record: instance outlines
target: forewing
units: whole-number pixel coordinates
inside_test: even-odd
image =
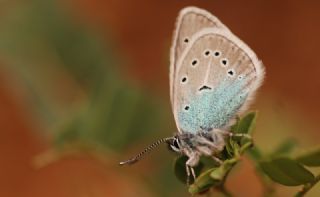
[[[176,28],[174,32],[172,45],[170,57],[170,96],[172,106],[173,104],[173,92],[174,90],[173,85],[175,73],[176,72],[177,62],[185,48],[188,46],[193,35],[204,28],[213,27],[225,29],[227,31],[228,31],[227,27],[226,27],[214,16],[205,10],[194,7],[188,7],[181,10],[177,19],[176,24]]]
[[[195,34],[188,45],[181,54],[181,57],[177,63],[176,70],[174,77],[174,93],[173,98],[174,114],[179,131],[195,133],[201,130],[210,130],[214,128],[223,128],[229,126],[230,120],[242,111],[248,104],[253,95],[263,80],[264,74],[264,69],[262,64],[258,59],[253,51],[244,43],[230,32],[223,29],[215,28],[206,28]]]

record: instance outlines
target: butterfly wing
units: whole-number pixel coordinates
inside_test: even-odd
[[[181,53],[181,56],[177,62],[174,74],[173,89],[173,108],[176,123],[180,132],[186,132],[195,133],[201,130],[210,130],[213,128],[224,128],[230,125],[230,120],[243,111],[249,103],[256,90],[260,85],[264,77],[264,67],[255,54],[247,45],[229,31],[221,28],[206,28],[193,35],[189,43]]]
[[[177,62],[185,48],[189,45],[190,40],[194,34],[204,28],[215,27],[224,29],[228,31],[227,27],[226,27],[214,16],[205,10],[194,7],[188,7],[181,10],[177,19],[176,24],[176,28],[174,32],[172,45],[170,57],[170,93],[171,103],[173,106],[173,85],[175,73],[176,72]]]

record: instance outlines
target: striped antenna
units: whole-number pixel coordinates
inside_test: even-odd
[[[135,163],[139,161],[145,154],[150,152],[151,151],[159,145],[165,142],[168,142],[174,140],[174,137],[170,137],[168,138],[164,138],[160,139],[152,144],[150,145],[141,152],[134,157],[128,160],[120,162],[119,165],[130,165]]]

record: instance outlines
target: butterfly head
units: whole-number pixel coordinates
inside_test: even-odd
[[[167,141],[168,147],[171,150],[175,152],[180,153],[182,152],[181,143],[181,142],[178,136],[174,136],[171,140]]]

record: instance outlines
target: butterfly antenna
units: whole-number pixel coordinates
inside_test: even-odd
[[[145,154],[150,152],[151,151],[159,145],[165,142],[166,142],[170,141],[174,139],[173,137],[168,137],[170,138],[164,138],[160,139],[152,144],[150,145],[141,152],[134,157],[128,160],[120,162],[119,165],[130,165],[135,163],[139,161]]]

